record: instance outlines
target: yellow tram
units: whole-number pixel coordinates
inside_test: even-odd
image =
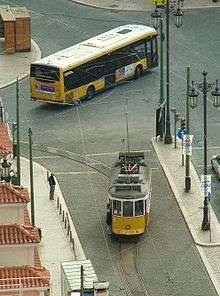
[[[112,168],[111,183],[108,193],[109,203],[108,201],[107,223],[111,228],[112,234],[118,236],[137,236],[144,233],[149,222],[151,189],[151,173],[149,168],[144,161],[144,152],[125,152],[123,153],[119,153],[119,159]]]

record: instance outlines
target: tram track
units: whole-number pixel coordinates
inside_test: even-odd
[[[124,290],[126,294],[126,296],[151,296],[151,294],[149,290],[146,286],[145,281],[142,274],[140,270],[138,256],[138,246],[137,242],[133,242],[135,243],[119,243],[119,258],[118,269],[121,279],[122,282],[124,286]]]
[[[32,147],[33,150],[42,151],[40,152],[48,153],[51,155],[62,157],[68,159],[86,166],[103,175],[109,179],[110,175],[111,167],[90,157],[86,155],[82,155],[74,153],[70,151],[57,148],[44,145],[40,144],[33,144]],[[28,142],[21,141],[20,143],[26,147],[28,146]]]

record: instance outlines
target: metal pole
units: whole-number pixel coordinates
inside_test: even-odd
[[[204,180],[206,180],[207,176],[207,93],[208,89],[206,77],[207,76],[207,72],[204,71],[202,74],[203,76],[203,93],[204,117]],[[204,191],[204,198],[203,217],[202,225],[201,229],[204,231],[210,230],[209,212],[208,205],[208,198],[207,189],[205,186]]]
[[[176,109],[174,112],[174,148],[177,148],[177,140],[176,135],[177,129],[176,131],[177,119]]]
[[[17,77],[16,86],[16,117],[17,133],[17,144],[16,148],[17,164],[17,185],[20,185],[20,137],[19,133],[20,129],[19,124],[19,82]]]
[[[16,124],[14,121],[12,124],[12,134],[13,148],[13,158],[14,160],[16,156],[16,152],[17,148],[16,149],[17,143],[15,134],[16,132]]]
[[[30,186],[31,204],[31,213],[32,225],[35,226],[35,213],[34,198],[34,194],[33,177],[33,168],[32,151],[32,131],[30,127],[28,131],[29,141],[29,156],[30,174]]]
[[[164,135],[165,115],[165,108],[163,104],[164,102],[164,70],[163,45],[165,37],[164,38],[163,25],[163,20],[161,17],[160,22],[160,103],[159,101],[160,107],[161,116],[160,125],[160,140],[162,140]]]
[[[126,122],[126,131],[127,145],[127,152],[130,152],[130,146],[129,139],[129,135],[128,120],[128,99],[126,98],[125,112]]]
[[[169,60],[170,54],[169,49],[170,51],[169,42],[169,20],[170,16],[169,5],[169,0],[167,0],[166,5],[166,96],[167,94],[166,101],[166,125],[164,141],[165,144],[171,144],[172,142],[172,138],[170,128],[170,86],[170,76],[169,78],[170,71],[169,66],[170,61]]]
[[[81,265],[81,273],[80,271],[81,277],[81,283],[80,292],[80,296],[83,296],[84,294],[84,274],[83,265]]]
[[[186,101],[186,134],[189,135],[190,133],[190,126],[189,109],[189,99],[190,81],[190,67],[187,67],[187,84]],[[186,163],[185,170],[185,192],[189,192],[191,188],[191,184],[190,169],[190,155],[186,155],[185,162]]]

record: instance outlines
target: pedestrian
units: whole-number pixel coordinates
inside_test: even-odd
[[[50,188],[49,195],[50,200],[53,200],[54,198],[54,194],[56,182],[53,174],[51,173],[48,179],[49,184]]]

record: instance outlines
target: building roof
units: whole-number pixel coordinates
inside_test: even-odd
[[[3,204],[10,204],[27,203],[30,201],[27,189],[21,186],[15,186],[10,184],[4,183],[0,183],[0,205]]]
[[[0,125],[0,153],[5,154],[13,153],[12,152],[12,145],[11,140],[9,136],[7,128],[7,124],[3,122],[1,122]]]
[[[90,260],[81,260],[79,261],[69,261],[61,262],[61,265],[62,271],[65,275],[69,286],[71,291],[80,291],[81,283],[81,266],[83,266],[83,277],[84,289],[87,290],[93,289],[93,283],[98,281],[98,280],[91,262]]]
[[[39,236],[38,229],[37,228],[30,225],[29,225],[7,224],[9,225],[0,225],[0,245],[10,245],[31,244],[35,244],[40,242],[40,238]]]
[[[16,266],[12,267],[0,267],[0,290],[10,289],[12,290],[20,288],[44,288],[44,287],[48,289],[50,286],[50,275],[48,270],[44,267],[38,267],[40,268],[29,266]]]

